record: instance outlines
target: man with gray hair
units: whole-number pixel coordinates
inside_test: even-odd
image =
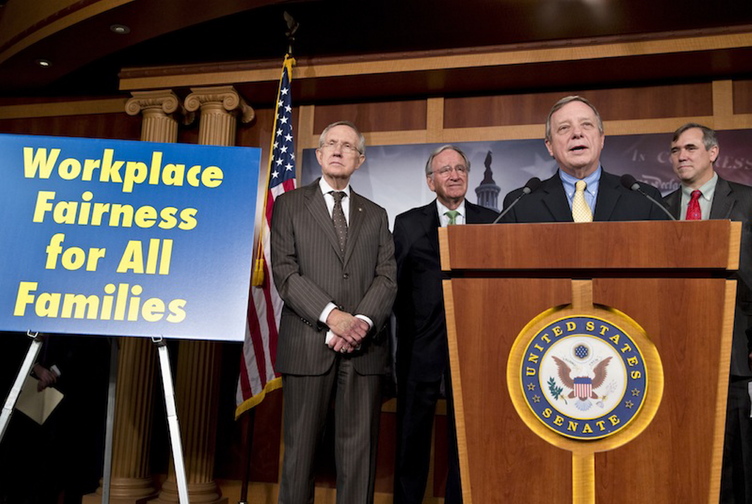
[[[342,121],[329,125],[322,133],[316,155],[323,175],[310,185],[283,194],[276,200],[271,229],[272,270],[275,284],[284,303],[280,323],[275,369],[282,374],[284,401],[284,457],[279,493],[279,504],[308,504],[314,501],[315,453],[323,434],[332,398],[334,399],[335,453],[338,504],[373,503],[382,382],[388,370],[389,319],[397,287],[393,242],[385,210],[352,190],[349,183],[351,175],[365,162],[363,137],[353,123]]]
[[[739,504],[752,502],[752,421],[750,417],[751,405],[748,386],[752,380],[748,334],[752,327],[752,240],[750,224],[752,217],[752,187],[728,181],[718,176],[714,168],[720,149],[715,131],[698,123],[688,123],[675,130],[671,144],[670,157],[673,169],[681,183],[681,188],[666,196],[665,201],[670,212],[679,220],[728,219],[743,222],[740,264],[737,276],[737,294],[733,333],[721,485],[721,504]]]
[[[603,170],[600,159],[605,140],[603,124],[597,109],[585,98],[578,96],[568,96],[558,101],[552,108],[547,117],[545,143],[549,153],[558,165],[558,170],[551,178],[544,180],[536,190],[518,201],[504,216],[503,222],[580,222],[603,221],[667,220],[664,211],[641,194],[622,185],[619,177]],[[660,202],[661,195],[657,188],[641,183],[640,190]],[[509,193],[504,199],[504,210],[523,193],[521,187]]]
[[[394,225],[395,254],[398,272],[398,294],[394,309],[397,322],[397,394],[398,442],[395,470],[394,504],[419,504],[423,502],[430,461],[431,439],[435,407],[444,387],[447,399],[448,459],[449,472],[445,500],[446,504],[462,503],[462,499],[448,360],[446,326],[441,282],[444,277],[440,267],[439,255],[438,228],[450,225],[492,223],[498,214],[493,210],[466,201],[470,163],[461,149],[451,145],[443,145],[429,156],[425,169],[427,186],[436,194],[436,199],[427,205],[412,209],[397,216]]]

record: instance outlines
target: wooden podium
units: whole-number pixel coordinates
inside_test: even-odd
[[[442,269],[450,274],[444,289],[464,504],[524,503],[529,504],[626,504],[699,503],[714,504],[718,502],[736,281],[729,278],[738,267],[741,225],[728,221],[664,222],[455,225],[440,230]],[[643,404],[629,424],[613,436],[585,441],[558,434],[534,416],[521,399],[524,393],[516,358],[526,361],[525,329],[535,330],[540,318],[573,311],[581,315],[633,320],[649,378]],[[631,408],[630,397],[623,402]]]

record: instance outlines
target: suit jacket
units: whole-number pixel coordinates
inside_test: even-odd
[[[746,332],[749,328],[752,337],[752,225],[749,221],[752,217],[752,187],[728,181],[719,177],[714,194],[709,219],[726,219],[742,222],[742,233],[740,263],[740,268],[737,274],[737,297],[732,348],[731,375],[752,377],[748,364],[749,344]],[[681,188],[666,196],[665,201],[669,210],[676,218],[680,218],[681,204]]]
[[[593,217],[594,221],[668,220],[668,216],[656,205],[642,195],[621,185],[620,177],[602,170]],[[533,223],[538,222],[573,222],[571,209],[558,172],[550,178],[543,181],[537,190],[523,197],[503,218],[503,222]],[[640,183],[641,189],[660,203],[662,196],[656,188]],[[522,192],[521,188],[507,194],[504,200],[505,210]]]
[[[341,358],[351,358],[355,368],[360,374],[384,374],[387,370],[389,341],[387,324],[396,292],[396,269],[393,244],[385,209],[350,190],[350,217],[345,253],[341,253],[336,233],[317,179],[314,183],[281,195],[275,202],[272,223],[271,241],[272,267],[275,284],[284,304],[281,317],[275,369],[279,372],[300,375],[317,375],[325,373],[339,355],[324,344],[327,327],[317,320],[330,301],[348,313],[368,316],[374,326],[359,350]]]
[[[412,209],[397,216],[394,227],[395,254],[397,262],[398,294],[394,309],[397,321],[397,365],[398,377],[410,375],[424,381],[434,381],[439,379],[445,369],[448,350],[442,288],[441,282],[446,277],[441,271],[439,257],[438,230],[440,223],[435,199],[430,204]],[[497,212],[465,201],[466,224],[491,223],[498,216]]]

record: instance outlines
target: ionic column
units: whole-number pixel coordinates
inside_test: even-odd
[[[126,112],[130,115],[141,113],[143,118],[141,140],[154,142],[173,143],[177,141],[178,129],[178,122],[174,117],[180,106],[179,98],[171,90],[159,90],[157,91],[148,91],[132,92],[133,97],[126,102]]]
[[[186,97],[185,106],[190,113],[200,110],[199,144],[208,145],[230,146],[234,145],[238,119],[244,123],[250,122],[255,116],[255,111],[242,98],[232,86],[221,86],[217,87],[191,88],[191,93]]]
[[[217,413],[220,377],[221,351],[220,344],[213,341],[184,340],[180,342],[176,378],[176,402],[183,443],[186,476],[190,503],[225,504],[228,499],[221,496],[221,492],[213,477],[216,442]],[[235,144],[237,121],[250,122],[256,114],[231,86],[206,88],[193,88],[185,101],[186,110],[190,112],[199,111],[199,144],[229,146]],[[179,501],[174,464],[172,460],[167,478],[155,503],[174,503]]]
[[[115,504],[141,504],[158,495],[149,466],[153,415],[153,392],[155,385],[156,348],[150,339],[137,337],[122,337],[119,341],[118,373],[113,438],[112,469],[110,485],[110,503]],[[170,143],[177,142],[178,123],[174,115],[180,106],[177,96],[170,90],[134,92],[126,104],[126,112],[130,115],[141,113],[143,118],[141,140]],[[102,486],[95,493],[84,497],[83,504],[101,503]]]

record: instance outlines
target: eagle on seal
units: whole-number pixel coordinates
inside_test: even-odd
[[[577,408],[583,411],[589,409],[592,405],[590,399],[596,400],[600,398],[594,391],[600,387],[604,382],[608,374],[607,367],[612,357],[610,356],[601,361],[593,367],[593,376],[592,378],[586,374],[581,376],[572,376],[572,371],[569,365],[561,359],[555,356],[552,356],[558,367],[558,375],[564,386],[571,390],[567,397],[570,398],[577,398],[575,404]]]

